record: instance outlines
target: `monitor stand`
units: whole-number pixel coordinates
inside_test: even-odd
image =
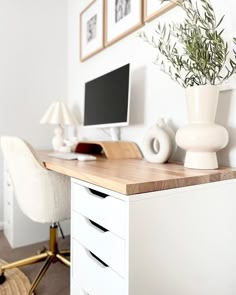
[[[132,142],[120,141],[80,141],[77,145],[74,152],[91,154],[100,157],[98,156],[104,157],[108,159],[142,159],[143,157],[141,152],[139,148],[136,143]]]
[[[112,141],[119,141],[120,139],[120,127],[111,127],[109,130],[109,134],[112,139]]]

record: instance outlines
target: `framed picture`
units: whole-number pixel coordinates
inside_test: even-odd
[[[144,0],[144,22],[150,21],[155,18],[165,13],[169,10],[176,6],[176,4],[175,3],[171,3],[165,4],[167,3],[161,3],[161,0]]]
[[[104,0],[94,0],[81,12],[80,17],[80,60],[83,61],[87,59],[100,51],[104,48]]]
[[[110,45],[124,37],[137,29],[142,26],[142,0],[105,0],[105,46]]]

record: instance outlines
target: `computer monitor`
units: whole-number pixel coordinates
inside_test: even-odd
[[[130,94],[130,63],[123,66],[94,79],[85,83],[85,91],[84,114],[84,126],[97,127],[104,127],[102,128],[125,126],[129,124],[129,116]]]

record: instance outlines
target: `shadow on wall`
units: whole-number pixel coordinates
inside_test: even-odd
[[[145,103],[145,99],[146,79],[146,67],[143,66],[133,70],[131,74],[131,83],[130,104],[130,125],[140,125],[144,124]]]
[[[66,139],[73,139],[73,141],[75,137],[77,138],[79,137],[80,127],[81,127],[83,123],[81,117],[81,111],[78,105],[77,104],[73,104],[70,108],[77,122],[77,125],[73,126],[67,126],[64,128],[65,136]]]
[[[235,160],[230,158],[230,155],[232,151],[236,148],[236,138],[235,136],[236,132],[236,128],[231,126],[229,121],[230,115],[230,111],[232,107],[233,93],[233,91],[225,91],[220,93],[216,117],[216,121],[215,119],[216,124],[220,124],[226,128],[229,134],[229,142],[226,148],[225,148],[217,153],[218,157],[218,160],[220,165],[231,166],[235,166],[236,164]]]
[[[233,94],[233,91],[223,91],[225,92],[220,92],[218,104],[215,122],[221,124],[226,127],[228,126],[228,122],[231,105],[232,98]]]
[[[175,152],[172,156],[169,161],[179,161],[184,162],[186,152],[184,150],[177,146],[177,143],[176,146]],[[166,120],[166,124],[174,131],[175,135],[179,127],[175,124],[173,120],[169,119],[170,120]]]
[[[220,166],[227,166],[236,167],[236,161],[234,155],[233,155],[235,151],[234,152],[236,145],[236,138],[235,136],[236,132],[236,128],[228,127],[226,125],[226,128],[229,134],[229,142],[226,148],[223,149],[218,152],[217,151],[218,161]]]
[[[79,125],[81,125],[83,123],[82,120],[82,116],[81,111],[78,105],[74,104],[73,104],[71,109],[72,109],[74,115]]]

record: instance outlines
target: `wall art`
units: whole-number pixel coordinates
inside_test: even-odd
[[[110,45],[117,41],[126,36],[137,29],[142,26],[142,0],[106,0],[105,3],[105,44]]]
[[[144,18],[144,22],[150,21],[159,16],[165,13],[177,5],[174,3],[160,3],[163,1],[159,0],[144,0],[144,12],[143,14]]]
[[[80,14],[80,60],[83,61],[87,59],[100,51],[104,48],[104,0],[95,0],[90,3]]]

